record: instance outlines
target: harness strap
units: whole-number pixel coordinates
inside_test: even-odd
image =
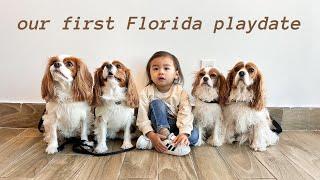
[[[199,98],[200,101],[207,103],[218,103],[220,102],[216,99],[215,99],[211,101],[209,101],[203,100]]]

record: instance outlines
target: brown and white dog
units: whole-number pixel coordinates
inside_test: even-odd
[[[131,140],[130,128],[134,121],[134,108],[138,107],[138,96],[135,84],[130,70],[126,67],[119,61],[113,61],[112,63],[106,62],[99,68],[96,71],[94,77],[93,100],[93,106],[95,106],[95,113],[96,117],[95,124],[95,132],[97,139],[98,144],[94,150],[98,153],[105,153],[108,149],[106,143],[106,138],[115,138],[117,133],[121,130],[124,130],[123,143],[121,147],[123,149],[127,149],[133,147]]]
[[[200,138],[197,144],[198,146],[202,145],[207,137],[210,136],[207,141],[210,145],[216,146],[220,146],[224,143],[225,139],[225,129],[222,110],[222,106],[224,103],[225,94],[227,90],[227,87],[225,77],[215,68],[208,67],[206,68],[202,68],[196,75],[195,80],[193,84],[192,94],[195,98],[195,106],[193,110],[195,121],[195,125],[199,130],[199,134]]]
[[[227,104],[223,111],[227,126],[227,132],[226,137],[228,142],[238,141],[242,144],[248,140],[251,148],[256,151],[265,151],[267,146],[276,144],[279,139],[278,135],[271,130],[272,122],[268,111],[265,106],[265,99],[263,77],[261,73],[255,64],[250,62],[248,63],[238,62],[230,71],[227,77],[228,90],[227,97]]]
[[[46,102],[46,112],[43,116],[45,132],[45,140],[48,144],[46,151],[49,155],[58,151],[58,135],[61,135],[67,138],[77,136],[81,132],[81,140],[88,141],[88,124],[92,118],[89,105],[92,98],[92,86],[93,82],[92,77],[86,66],[79,58],[65,55],[61,55],[57,56],[50,57],[42,82],[41,91],[42,97]]]

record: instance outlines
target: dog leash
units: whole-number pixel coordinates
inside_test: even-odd
[[[95,156],[106,156],[118,154],[134,150],[135,149],[137,148],[133,147],[127,149],[109,152],[103,153],[98,153],[94,152],[94,147],[86,144],[84,140],[78,139],[80,138],[70,137],[72,138],[67,138],[65,142],[64,142],[59,146],[58,147],[58,152],[60,152],[64,149],[67,144],[72,144],[72,148],[73,152],[81,154],[87,154]],[[38,124],[38,128],[39,132],[44,133],[45,129],[44,131],[43,122],[44,122],[43,117],[46,111],[46,108],[43,112]],[[95,140],[94,143],[95,144],[96,144]]]

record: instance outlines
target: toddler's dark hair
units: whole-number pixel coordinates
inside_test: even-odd
[[[168,57],[172,59],[175,69],[179,74],[179,78],[173,82],[176,84],[182,84],[184,83],[184,79],[179,62],[177,58],[172,54],[168,52],[164,51],[159,51],[155,53],[154,53],[149,60],[147,64],[146,69],[148,80],[148,84],[146,85],[149,85],[153,83],[151,79],[150,70],[150,66],[153,59],[160,57]]]

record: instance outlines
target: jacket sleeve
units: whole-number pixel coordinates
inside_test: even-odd
[[[190,103],[188,95],[185,91],[182,91],[181,93],[179,106],[178,107],[177,120],[176,124],[179,129],[179,133],[185,133],[190,135],[193,128],[193,121],[194,117],[192,113],[192,109]]]
[[[142,132],[145,136],[147,132],[153,131],[153,129],[151,125],[151,122],[148,117],[149,107],[149,101],[146,94],[146,91],[142,91],[142,92],[139,97],[139,105],[137,119],[136,124],[141,132]]]

